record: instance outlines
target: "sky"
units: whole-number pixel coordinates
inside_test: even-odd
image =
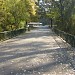
[[[42,0],[39,1],[42,2]]]

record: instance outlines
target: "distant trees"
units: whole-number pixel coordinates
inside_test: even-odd
[[[0,0],[0,31],[14,30],[16,29],[23,28],[25,27],[25,23],[28,21],[29,22],[30,21],[34,21],[37,16],[36,13],[36,8],[37,10],[36,6],[35,1],[31,0]],[[34,16],[34,20],[33,18]]]
[[[50,0],[52,5],[50,11],[51,9],[51,12],[47,14],[50,14],[46,16],[50,17],[48,18],[52,17],[55,23],[56,25],[57,23],[57,28],[69,33],[74,34],[75,36],[75,0]]]
[[[32,21],[38,21],[39,16],[42,16],[40,15],[47,17],[45,18],[49,18],[50,21],[51,17],[53,19],[55,24],[56,24],[58,29],[60,29],[64,31],[75,35],[75,0],[43,0],[48,3],[48,2],[52,4],[48,7],[51,7],[47,10],[49,10],[49,12],[44,14],[43,13],[42,11],[41,13],[37,11],[41,8],[39,8],[35,5],[39,3],[34,3],[39,1],[41,0],[0,0],[0,32],[2,31],[13,30],[21,28],[24,28],[26,23]]]
[[[74,12],[75,8],[75,0],[60,0],[58,5],[58,9],[59,17],[56,19],[60,21],[57,21],[58,24],[59,22],[58,27],[58,28],[65,31],[66,32],[73,34],[75,34],[75,20],[74,22],[75,18],[74,20],[75,10]]]

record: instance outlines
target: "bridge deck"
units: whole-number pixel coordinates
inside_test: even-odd
[[[18,36],[12,39],[10,39],[1,43],[0,46],[0,75],[75,75],[74,66],[72,64],[73,61],[68,58],[72,55],[70,55],[71,51],[67,49],[68,46],[65,41],[64,41],[53,32],[49,29],[48,28],[47,26],[38,26],[38,28],[29,32],[28,32],[23,35]]]

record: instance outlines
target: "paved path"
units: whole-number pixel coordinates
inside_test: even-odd
[[[66,48],[67,46],[65,42],[63,42],[63,40],[59,38],[49,29],[48,28],[47,26],[40,26],[35,30],[30,31],[32,32],[27,32],[26,34],[18,36],[17,37],[6,41],[0,44],[0,75],[75,75],[74,67],[71,64],[71,62],[69,58],[68,57],[67,48]]]

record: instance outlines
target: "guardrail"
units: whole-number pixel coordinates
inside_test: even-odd
[[[19,30],[9,31],[0,32],[0,41],[3,40],[9,39],[16,36],[21,34],[25,32],[27,30],[25,29],[17,29]]]
[[[75,36],[65,32],[55,28],[53,28],[53,31],[63,39],[73,47],[75,47]]]

